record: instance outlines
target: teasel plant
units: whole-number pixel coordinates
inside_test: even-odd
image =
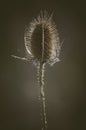
[[[30,24],[26,26],[24,36],[25,53],[26,54],[25,57],[20,57],[13,55],[12,56],[12,57],[29,62],[30,62],[34,63],[37,68],[37,73],[38,87],[40,92],[39,96],[40,104],[40,111],[42,123],[41,122],[42,126],[41,130],[47,130],[47,124],[46,107],[45,94],[44,77],[44,73],[46,64],[50,64],[52,66],[57,62],[59,62],[59,56],[62,43],[60,44],[59,36],[58,31],[56,25],[53,20],[52,17],[53,16],[52,14],[50,15],[45,11],[41,11],[37,18],[34,18]]]

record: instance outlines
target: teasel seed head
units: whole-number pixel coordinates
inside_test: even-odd
[[[57,29],[55,24],[53,20],[52,21],[52,16],[53,15],[49,16],[46,11],[45,12],[41,12],[39,16],[38,17],[33,19],[33,20],[30,24],[30,25],[26,27],[25,32],[24,38],[26,51],[27,57],[28,58],[34,60],[35,62],[48,63],[52,64],[58,61],[59,61],[60,45],[59,37]]]

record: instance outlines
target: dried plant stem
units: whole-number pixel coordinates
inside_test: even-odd
[[[37,68],[38,73],[37,71],[38,77],[38,83],[40,91],[40,97],[39,95],[40,105],[40,110],[41,108],[40,112],[41,111],[40,115],[41,113],[42,125],[42,130],[47,130],[47,123],[46,110],[45,96],[44,85],[44,70],[45,64],[41,63],[38,64],[38,70]]]

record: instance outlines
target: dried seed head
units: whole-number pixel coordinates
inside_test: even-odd
[[[42,13],[41,11],[41,14],[36,18],[38,19],[35,19],[31,22],[29,27],[26,28],[25,33],[24,39],[25,41],[25,45],[28,59],[29,58],[31,58],[35,60],[36,61],[38,61],[44,63],[48,63],[53,62],[53,63],[57,61],[58,61],[59,54],[60,50],[60,46],[58,33],[56,27],[56,26],[52,19],[52,15],[51,14],[50,18],[46,12]]]

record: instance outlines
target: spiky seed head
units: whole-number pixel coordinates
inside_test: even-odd
[[[46,12],[42,13],[41,11],[41,14],[35,19],[31,22],[29,26],[26,27],[25,32],[24,41],[25,39],[25,44],[27,55],[28,58],[32,58],[33,59],[36,61],[42,62],[43,63],[47,63],[55,61],[56,57],[58,60],[60,49],[60,45],[59,38],[55,23],[54,23],[52,19],[52,14],[50,17]]]

